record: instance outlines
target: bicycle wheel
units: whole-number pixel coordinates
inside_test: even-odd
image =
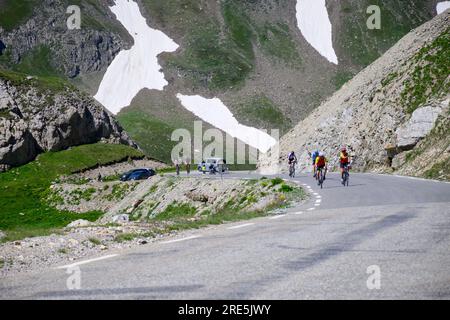
[[[348,174],[347,171],[344,171],[343,175],[342,184],[344,187],[347,185]]]
[[[322,190],[323,186],[323,180],[324,182],[323,177],[323,171],[321,170],[319,171],[318,172],[319,180],[319,184]]]
[[[348,188],[349,185],[349,175],[348,170],[345,175],[346,178],[345,183]]]

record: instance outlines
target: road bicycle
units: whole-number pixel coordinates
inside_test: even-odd
[[[320,167],[319,166],[316,170],[316,174],[318,182],[318,184],[321,188],[322,190],[323,186],[323,183],[325,179],[324,168]]]
[[[295,166],[296,162],[295,161],[291,161],[293,162],[290,162],[289,167],[289,177],[294,178],[295,176]]]
[[[348,188],[349,184],[349,179],[350,173],[349,175],[350,164],[348,164],[344,166],[344,170],[342,180],[342,184],[343,186],[347,186]]]

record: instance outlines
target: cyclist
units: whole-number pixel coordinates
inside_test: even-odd
[[[207,169],[206,162],[203,160],[201,164],[201,170],[203,174],[206,174]]]
[[[288,156],[289,171],[290,175],[292,174],[291,171],[292,170],[291,167],[292,165],[296,166],[295,165],[298,161],[294,151],[291,151]]]
[[[339,158],[341,173],[341,183],[344,183],[344,173],[345,169],[349,166],[350,162],[349,156],[347,150],[347,149],[345,146],[341,148],[341,152],[340,153]]]
[[[323,174],[323,180],[325,180],[326,179],[327,167],[328,160],[326,158],[324,153],[323,152],[319,152],[319,154],[316,158],[315,163],[316,172],[319,172],[319,170],[322,170]],[[318,176],[317,178],[319,178]]]
[[[297,163],[297,161],[298,161],[294,151],[291,151],[288,156],[288,160],[289,166],[292,162]]]
[[[319,155],[319,152],[320,151],[316,150],[311,154],[310,152],[310,157],[312,158],[313,172],[313,177],[316,177],[316,160]]]

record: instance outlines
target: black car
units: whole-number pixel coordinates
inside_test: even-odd
[[[120,179],[122,181],[140,180],[144,180],[149,178],[152,176],[156,175],[156,174],[155,170],[151,169],[135,169],[133,170],[128,172],[122,175]]]

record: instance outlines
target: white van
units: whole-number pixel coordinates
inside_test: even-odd
[[[226,161],[222,158],[208,158],[205,160],[206,166],[206,170],[209,171],[210,171],[211,166],[215,169],[218,173],[221,167],[222,171],[223,172],[229,171],[226,165]],[[201,162],[198,166],[198,170],[201,171],[202,171],[202,164]]]

